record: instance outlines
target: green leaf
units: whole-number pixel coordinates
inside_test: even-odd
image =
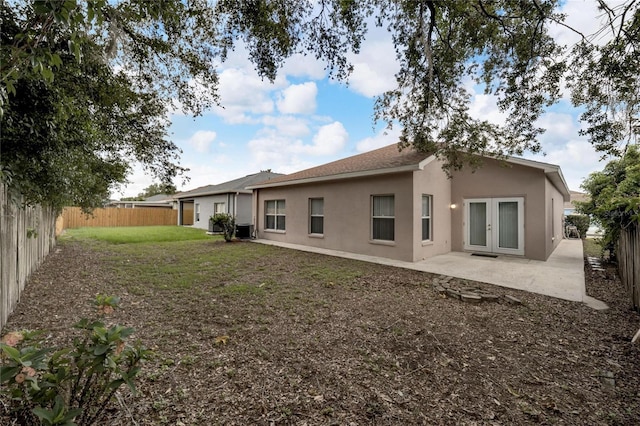
[[[0,370],[0,383],[4,383],[14,379],[14,378],[20,371],[22,367],[21,366],[17,366],[11,367],[3,366]]]
[[[20,355],[20,351],[17,349],[13,347],[7,345],[3,343],[0,343],[0,348],[2,348],[3,352],[16,362],[20,363],[22,361]]]
[[[37,407],[32,410],[32,411],[41,421],[48,425],[52,425],[54,421],[55,415],[53,411],[41,407]]]
[[[103,355],[109,350],[110,346],[109,344],[98,344],[100,345],[96,345],[93,351],[93,354],[97,356],[102,355]]]

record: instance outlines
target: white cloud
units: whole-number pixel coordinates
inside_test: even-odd
[[[281,113],[288,114],[311,114],[315,112],[316,107],[317,85],[313,82],[307,82],[302,84],[292,85],[283,90],[277,103],[278,109]]]
[[[209,152],[209,148],[217,136],[216,132],[212,131],[208,131],[200,130],[195,133],[189,138],[188,143],[194,148],[196,152],[201,153],[205,153]]]
[[[398,143],[401,131],[397,126],[393,128],[381,131],[372,137],[368,137],[357,142],[356,149],[359,153],[366,152],[389,145],[394,143]]]
[[[254,123],[258,120],[252,116],[272,113],[274,109],[274,103],[270,96],[271,92],[283,87],[287,84],[284,77],[278,78],[273,84],[260,78],[255,72],[237,68],[230,68],[221,72],[219,76],[219,91],[221,107],[217,107],[213,109],[214,114],[221,116],[226,122],[231,124]]]
[[[469,114],[476,119],[486,120],[493,124],[504,125],[508,115],[500,110],[497,104],[497,99],[495,96],[482,93],[475,92],[473,87],[467,87],[472,95],[471,101],[469,109]]]
[[[578,135],[579,128],[572,115],[568,113],[562,113],[550,112],[542,115],[535,124],[537,126],[547,130],[541,135],[540,139],[543,145],[555,145],[562,144]]]
[[[307,119],[291,116],[264,116],[262,119],[262,123],[266,126],[274,127],[279,135],[292,137],[302,137],[307,136],[310,132]]]
[[[349,135],[342,123],[336,121],[332,123],[321,127],[311,141],[314,143],[311,146],[307,145],[303,145],[301,151],[307,154],[320,156],[337,154],[339,152],[344,148],[348,140]]]
[[[340,121],[321,126],[313,137],[311,144],[305,144],[301,138],[287,137],[273,129],[266,128],[261,131],[259,136],[249,141],[248,147],[253,159],[253,168],[258,169],[270,168],[275,171],[283,173],[289,173],[297,171],[325,162],[327,156],[336,156],[345,148],[348,138],[348,133]],[[323,160],[314,161],[313,157],[324,157]]]
[[[349,87],[354,91],[367,97],[374,97],[394,88],[397,86],[395,75],[399,69],[399,64],[396,59],[396,53],[391,39],[388,32],[384,29],[376,28],[371,24],[369,34],[363,43],[359,54],[355,55],[347,55],[354,68],[352,73],[349,78]]]
[[[579,139],[573,139],[566,142],[550,148],[546,148],[546,155],[535,155],[529,154],[524,157],[560,166],[568,186],[572,190],[580,190],[580,186],[583,180],[591,173],[602,169],[605,165],[600,160],[600,156],[593,147],[587,140]]]
[[[308,78],[314,80],[322,80],[326,75],[325,65],[312,55],[294,54],[285,63],[281,70],[284,75],[302,78]]]

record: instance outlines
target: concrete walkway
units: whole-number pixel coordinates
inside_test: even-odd
[[[550,296],[571,301],[583,302],[595,309],[608,309],[606,304],[585,294],[585,280],[582,241],[566,239],[562,240],[547,261],[539,261],[509,256],[500,256],[496,258],[473,256],[469,253],[455,252],[437,256],[415,263],[326,249],[259,239],[254,241],[264,244],[381,264],[477,281]]]

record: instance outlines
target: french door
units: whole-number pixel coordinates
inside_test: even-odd
[[[505,254],[524,255],[524,197],[512,197],[510,198],[500,198],[466,199],[464,203],[465,213],[465,237],[464,246],[465,250]]]

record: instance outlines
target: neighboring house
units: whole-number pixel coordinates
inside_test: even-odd
[[[564,203],[564,215],[566,216],[574,214],[578,214],[576,211],[575,201],[584,202],[589,200],[589,196],[584,193],[576,191],[570,191],[570,201]],[[587,231],[587,237],[602,237],[603,233],[602,229],[595,225],[591,224]]]
[[[129,208],[176,208],[175,203],[174,197],[179,194],[172,195],[162,194],[158,194],[139,201],[111,201],[106,207]]]
[[[283,175],[267,171],[261,172],[216,185],[208,185],[181,193],[176,197],[178,204],[178,225],[190,226],[209,230],[209,218],[217,213],[226,213],[234,216],[237,224],[252,224],[252,191],[245,188],[251,185]]]
[[[563,203],[569,200],[569,191],[559,166],[511,157],[505,160],[483,159],[482,167],[473,172],[469,169],[454,172],[450,180],[442,169],[442,163],[433,156],[408,149],[399,152],[396,144],[253,185],[253,214],[258,238],[414,262],[452,251],[507,254],[546,261],[563,237]]]
[[[576,210],[575,201],[582,202],[587,201],[587,194],[576,191],[570,191],[570,200],[564,202],[564,214],[565,216],[569,215],[576,214]]]

